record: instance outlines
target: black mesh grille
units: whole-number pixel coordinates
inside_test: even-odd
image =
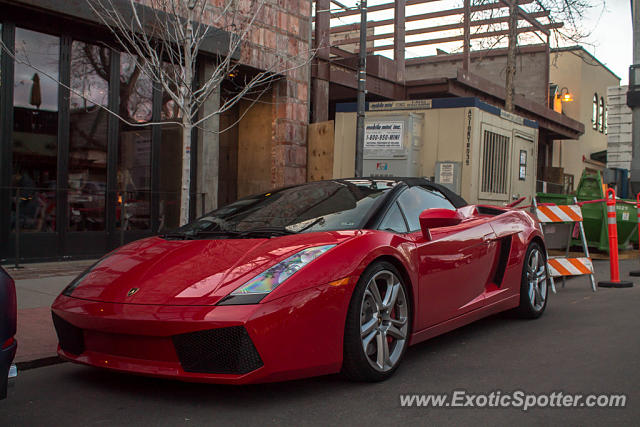
[[[66,352],[77,355],[83,353],[85,348],[84,343],[84,338],[82,329],[74,326],[61,318],[54,313],[52,313],[53,322],[57,333],[61,348]]]
[[[173,336],[173,342],[181,364],[184,371],[198,373],[235,374],[246,374],[264,365],[245,328],[241,326],[232,327],[207,330]]]

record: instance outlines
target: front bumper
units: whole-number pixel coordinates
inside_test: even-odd
[[[286,380],[338,372],[341,368],[344,323],[350,295],[347,288],[325,285],[309,289],[262,304],[230,306],[167,306],[94,302],[61,295],[53,304],[52,310],[60,344],[58,350],[59,355],[74,362],[125,372],[191,381],[239,384]]]

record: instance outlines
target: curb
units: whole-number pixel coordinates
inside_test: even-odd
[[[29,361],[17,362],[15,363],[19,371],[25,371],[38,368],[59,364],[68,362],[57,356],[50,356]]]

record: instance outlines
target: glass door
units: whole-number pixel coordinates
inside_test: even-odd
[[[57,189],[58,163],[58,126],[59,114],[58,91],[60,39],[57,37],[20,28],[15,30],[15,54],[17,59],[14,63],[13,108],[13,126],[11,150],[11,209],[9,225],[11,246],[15,245],[15,232],[21,233],[20,254],[22,258],[45,258],[56,253],[58,248],[57,229],[57,213],[58,193]],[[8,252],[15,253],[15,247]]]
[[[104,107],[108,107],[111,56],[109,48],[74,40],[71,46],[70,81],[71,89],[69,111],[69,135],[67,215],[65,253],[70,256],[89,255],[99,256],[107,251],[106,224],[106,201],[108,129],[109,113]]]

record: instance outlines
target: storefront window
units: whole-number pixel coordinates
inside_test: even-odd
[[[595,93],[593,98],[592,107],[592,128],[596,130],[597,130],[598,125],[597,120],[598,122],[598,97],[597,93]]]
[[[599,106],[598,127],[599,132],[604,132],[604,112],[605,108],[604,103],[604,98],[600,96]]]
[[[150,228],[151,152],[151,145],[152,135],[150,126],[139,126],[152,120],[152,95],[153,89],[151,80],[141,70],[132,56],[122,53],[121,57],[120,78],[120,102],[119,113],[128,123],[120,122],[120,128],[118,146],[118,170],[117,174],[118,190],[118,198],[117,219],[119,227],[123,227],[127,230],[145,230]]]
[[[17,27],[15,35],[15,51],[16,55],[14,81],[14,110],[12,184],[18,197],[13,197],[11,221],[12,230],[18,222],[22,231],[55,231],[57,161],[58,139],[58,86],[57,82],[59,74],[59,38]],[[16,203],[19,203],[19,214],[15,213]]]
[[[69,230],[105,230],[105,198],[107,175],[107,146],[108,112],[99,106],[108,106],[110,54],[109,49],[77,41],[72,43],[71,58],[70,130],[68,195],[69,211]]]

